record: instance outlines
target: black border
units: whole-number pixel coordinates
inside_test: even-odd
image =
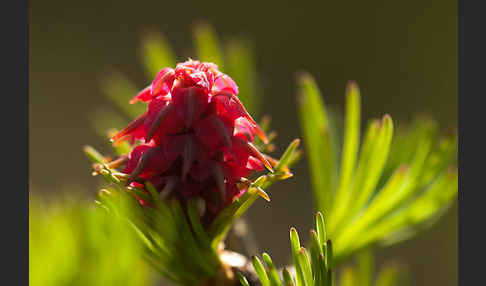
[[[2,180],[1,190],[2,196],[0,211],[2,247],[2,257],[3,267],[1,285],[28,285],[28,174],[28,126],[29,114],[28,95],[29,87],[28,83],[29,73],[29,0],[18,0],[16,1],[3,1],[1,6],[0,25],[2,31],[1,52],[1,108],[2,124],[1,141],[3,145],[1,150]]]
[[[484,231],[485,221],[486,200],[481,199],[486,192],[483,179],[485,178],[484,170],[485,154],[484,141],[480,137],[484,134],[485,112],[484,98],[486,94],[485,82],[486,50],[486,41],[485,34],[486,20],[484,16],[484,1],[470,1],[458,0],[458,89],[458,100],[459,152],[458,156],[459,178],[459,192],[458,196],[459,204],[459,240],[459,264],[459,285],[484,285],[484,259],[486,235]],[[470,232],[465,234],[467,228]]]

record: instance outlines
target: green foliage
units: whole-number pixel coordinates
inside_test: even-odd
[[[163,67],[174,67],[176,63],[176,59],[175,55],[167,41],[164,36],[155,32],[153,32],[148,34],[143,38],[141,54],[146,72],[149,79],[153,79],[157,74]]]
[[[282,269],[282,278],[278,273],[271,258],[267,253],[263,253],[262,257],[266,266],[266,269],[258,257],[254,256],[252,260],[253,266],[262,286],[329,286],[333,285],[333,278],[332,269],[334,268],[332,262],[333,250],[331,241],[327,239],[324,223],[324,218],[319,211],[316,216],[316,230],[311,230],[311,245],[309,251],[301,245],[299,236],[295,228],[290,228],[290,240],[293,263],[293,277],[287,269]],[[242,285],[248,285],[246,278],[240,273],[239,278]]]
[[[301,246],[299,236],[295,228],[291,228],[290,233],[291,250],[293,259],[293,265],[287,268],[292,269],[293,275],[286,268],[282,268],[280,276],[271,258],[266,252],[262,254],[264,265],[256,255],[252,259],[253,268],[262,286],[285,286],[294,285],[298,286],[302,285],[309,286],[328,286],[332,285],[343,286],[387,286],[408,285],[408,278],[407,273],[404,268],[395,263],[387,263],[383,266],[375,277],[374,268],[374,258],[370,250],[361,252],[356,255],[356,264],[347,263],[342,268],[338,277],[334,277],[335,267],[333,264],[333,250],[331,241],[327,239],[323,216],[319,211],[316,216],[316,230],[310,230],[310,251]],[[242,286],[249,285],[248,280],[240,273],[237,274]]]
[[[261,114],[261,106],[262,100],[260,92],[260,88],[256,70],[256,62],[254,53],[254,49],[250,43],[244,39],[231,39],[226,46],[226,62],[225,67],[228,73],[237,84],[239,88],[239,92],[238,96],[245,105],[246,109],[252,114],[257,117]]]
[[[328,116],[320,93],[313,79],[308,74],[302,74],[301,79],[301,85],[299,101],[299,112],[302,128],[305,148],[311,156],[307,156],[310,166],[311,176],[314,188],[323,191],[315,192],[317,205],[319,210],[327,210],[330,206],[332,190],[336,184],[335,181],[335,165],[333,165],[333,160],[328,159],[333,157],[332,134],[330,129]]]
[[[173,199],[163,199],[153,189],[149,195],[145,194],[144,199],[153,207],[142,207],[138,201],[130,192],[135,192],[141,196],[143,192],[135,190],[125,190],[114,185],[107,193],[99,198],[99,202],[111,213],[119,213],[120,198],[131,202],[131,213],[124,215],[138,235],[140,245],[144,246],[146,260],[158,271],[166,277],[179,285],[194,285],[203,280],[215,276],[221,266],[216,252],[211,248],[209,239],[202,230],[203,228],[194,202],[189,203],[187,207],[188,220],[186,214],[179,202]],[[152,186],[147,186],[150,191]],[[198,234],[193,235],[193,231]]]
[[[408,280],[408,274],[402,266],[392,262],[388,262],[379,270],[375,278],[374,267],[374,257],[370,251],[365,251],[357,254],[356,265],[347,264],[343,266],[339,276],[337,285],[342,286],[350,286],[354,285],[365,286],[386,286],[409,285]]]
[[[103,91],[114,106],[126,116],[130,118],[135,118],[141,114],[145,111],[145,105],[141,103],[128,104],[128,102],[142,89],[138,89],[135,84],[131,83],[127,77],[120,73],[114,73],[107,75],[103,78],[103,82],[102,89]]]
[[[197,56],[200,61],[210,62],[214,63],[218,66],[220,70],[224,72],[225,70],[223,57],[223,53],[220,47],[220,45],[215,32],[213,28],[209,25],[205,23],[200,23],[195,26],[193,35],[197,53]]]
[[[299,76],[299,111],[304,143],[307,151],[317,209],[326,214],[328,221],[328,233],[334,244],[334,259],[339,263],[362,249],[378,243],[389,245],[410,237],[426,226],[430,226],[453,202],[457,193],[457,170],[455,166],[457,142],[455,136],[439,137],[436,124],[431,120],[420,118],[413,123],[411,128],[402,130],[393,139],[394,125],[390,116],[386,115],[381,119],[374,119],[369,123],[360,148],[360,91],[354,82],[349,83],[346,90],[346,108],[344,136],[340,162],[335,159],[337,137],[331,126],[331,119],[314,80],[307,73]]]
[[[107,215],[106,211],[93,204],[71,198],[56,200],[50,203],[40,202],[36,196],[29,201],[29,284],[34,286],[95,285],[105,286],[114,285],[148,285],[152,279],[148,267],[142,258],[142,248],[128,223],[120,216]],[[119,204],[119,208],[123,208],[123,204]]]

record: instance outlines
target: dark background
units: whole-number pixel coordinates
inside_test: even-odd
[[[101,148],[106,144],[91,130],[88,119],[94,106],[108,103],[100,90],[100,79],[108,70],[117,70],[127,75],[142,89],[148,82],[141,65],[140,42],[143,31],[154,29],[164,33],[182,61],[191,55],[193,22],[203,19],[213,25],[222,41],[238,34],[246,37],[254,43],[263,90],[264,110],[274,118],[272,126],[278,133],[278,153],[294,138],[300,135],[295,103],[295,72],[304,68],[315,76],[328,105],[343,106],[345,84],[348,79],[356,79],[361,89],[364,121],[389,112],[398,126],[405,124],[414,114],[425,113],[437,118],[444,130],[457,125],[457,2],[449,0],[412,1],[229,1],[77,1],[44,0],[30,2],[30,170],[31,191],[55,196],[63,192],[82,192],[87,195],[95,194],[97,181],[90,176],[90,164],[81,151],[82,145],[89,144]],[[302,160],[295,168],[295,177],[270,189],[271,205],[261,200],[252,209],[248,215],[261,251],[268,251],[281,266],[289,255],[288,228],[295,225],[305,236],[313,221],[313,203],[306,161]],[[413,285],[457,285],[457,209],[455,205],[437,225],[414,239],[394,247],[378,251],[377,263],[392,259],[409,264]],[[297,211],[288,212],[291,204]]]

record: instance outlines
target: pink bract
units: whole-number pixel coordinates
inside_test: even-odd
[[[238,88],[235,82],[227,75],[219,71],[215,64],[189,60],[178,64],[175,69],[163,68],[157,75],[153,82],[133,98],[130,103],[140,101],[148,103],[147,111],[141,115],[112,138],[115,144],[128,139],[133,145],[137,140],[141,143],[130,152],[128,162],[122,172],[129,174],[132,181],[137,178],[148,180],[160,191],[175,196],[184,202],[197,196],[206,202],[205,217],[211,219],[224,207],[245,192],[245,188],[237,188],[240,179],[258,171],[271,167],[267,160],[251,143],[258,135],[265,143],[268,139],[246,110],[238,97]]]

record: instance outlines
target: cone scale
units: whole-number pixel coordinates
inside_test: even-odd
[[[246,190],[240,182],[251,173],[267,169],[271,171],[272,167],[265,157],[252,143],[257,136],[265,143],[269,140],[247,111],[238,98],[238,87],[229,76],[219,71],[217,66],[211,63],[189,60],[177,65],[175,69],[165,68],[158,73],[153,82],[133,98],[129,103],[142,102],[148,103],[147,110],[111,139],[115,145],[127,140],[135,146],[129,154],[122,172],[129,176],[128,182],[130,186],[143,188],[140,180],[150,181],[160,193],[171,190],[170,196],[175,196],[183,202],[196,197],[201,198],[206,203],[204,218],[209,221],[222,209],[243,194]],[[143,205],[147,205],[146,201],[139,199]]]

